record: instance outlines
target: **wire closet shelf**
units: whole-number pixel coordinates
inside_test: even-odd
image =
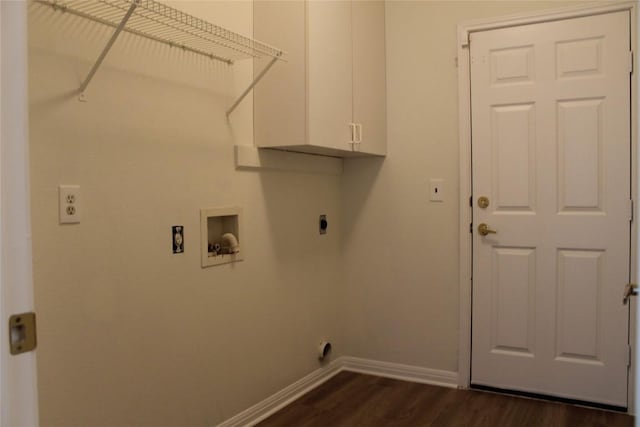
[[[227,113],[228,115],[276,61],[283,58],[284,52],[277,48],[231,31],[156,1],[149,0],[34,0],[38,3],[51,6],[56,10],[73,14],[115,28],[114,33],[92,69],[80,88],[82,94],[122,30],[127,32],[188,51],[230,64],[239,59],[260,58],[272,58],[269,63],[240,98]]]

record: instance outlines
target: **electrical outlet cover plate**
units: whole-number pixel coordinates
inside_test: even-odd
[[[433,202],[444,202],[444,179],[430,179],[430,200]]]
[[[81,212],[82,214],[80,203],[81,202],[80,195],[80,185],[59,185],[59,220],[60,224],[65,224],[80,223],[81,219]]]

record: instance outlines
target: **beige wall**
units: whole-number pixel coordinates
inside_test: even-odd
[[[388,158],[347,160],[343,177],[299,173],[235,171],[232,144],[252,144],[251,99],[247,99],[227,124],[223,110],[250,79],[251,63],[238,64],[233,68],[124,34],[87,91],[88,103],[79,103],[73,93],[111,32],[98,26],[34,5],[30,6],[30,113],[35,294],[39,325],[38,369],[42,426],[135,426],[215,425],[318,368],[314,347],[322,336],[332,338],[337,353],[453,371],[457,371],[458,285],[458,175],[456,23],[465,20],[557,6],[563,2],[387,2]],[[245,231],[243,263],[201,269],[199,244],[199,208],[236,205],[244,208]],[[251,2],[179,2],[182,9],[244,33],[251,34]],[[57,222],[57,185],[82,185],[83,223],[61,227]],[[186,254],[173,256],[170,250],[170,226],[178,224],[186,226]],[[445,203],[428,202],[429,178],[445,178]],[[317,214],[329,214],[330,234],[321,238],[317,234]]]
[[[463,21],[561,6],[579,2],[503,1],[494,2],[476,1],[388,1],[386,7],[387,52],[388,154],[385,160],[371,159],[346,160],[343,181],[344,268],[346,300],[346,324],[345,353],[349,355],[457,372],[458,318],[459,163],[457,110],[456,25]],[[444,178],[446,195],[443,203],[429,202],[429,178]]]
[[[87,90],[88,103],[79,103],[73,93],[111,32],[96,25],[34,5],[30,7],[30,114],[35,295],[39,326],[38,368],[41,426],[212,426],[272,394],[319,367],[315,348],[322,337],[332,338],[337,353],[341,350],[340,321],[336,296],[339,291],[340,177],[299,173],[235,171],[233,143],[251,143],[251,97],[246,100],[227,125],[224,112],[233,89],[248,85],[251,62],[237,65],[235,74],[220,64],[132,36],[123,35]],[[242,242],[245,260],[239,264],[200,268],[199,208],[237,206],[244,208],[245,231]],[[251,35],[251,2],[182,2],[180,8]],[[57,185],[81,184],[83,223],[64,226],[57,224]],[[171,225],[185,225],[186,252],[182,255],[171,254]],[[320,213],[330,216],[330,234],[319,237],[316,224]]]

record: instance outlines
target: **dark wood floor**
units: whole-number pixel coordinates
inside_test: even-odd
[[[352,427],[359,426],[407,427],[430,426],[569,426],[574,427],[581,426],[633,426],[633,417],[623,414],[556,403],[476,391],[451,389],[346,372],[342,372],[259,424],[260,427],[281,426],[321,426],[325,427],[346,426]]]

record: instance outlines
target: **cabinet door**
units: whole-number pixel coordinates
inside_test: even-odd
[[[304,144],[307,136],[306,129],[306,47],[305,33],[306,7],[304,2],[294,1],[254,1],[253,5],[254,25],[254,35],[256,39],[268,41],[286,51],[287,62],[279,62],[274,65],[254,89],[254,140],[257,147],[288,147]],[[254,76],[258,75],[272,58],[254,59]]]
[[[386,78],[385,45],[385,7],[383,1],[354,1],[352,14],[353,42],[353,102],[354,122],[361,123],[362,135],[362,142],[355,147],[358,151],[371,154],[386,155]]]
[[[308,143],[314,146],[351,151],[351,129],[349,125],[352,120],[352,84],[351,1],[307,1],[308,15],[307,35],[308,39],[307,61],[308,109]]]

